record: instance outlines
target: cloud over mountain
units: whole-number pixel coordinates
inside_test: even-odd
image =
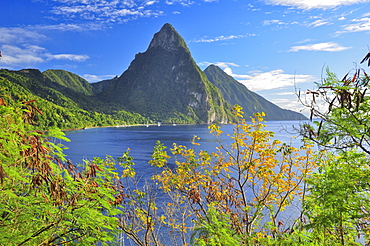
[[[369,0],[266,0],[264,1],[268,4],[285,6],[289,6],[298,8],[303,9],[327,9],[337,7],[343,5],[349,5],[361,3],[369,2]]]
[[[292,86],[295,84],[305,83],[314,81],[315,79],[312,75],[293,74],[288,74],[283,71],[285,70],[278,69],[266,72],[258,71],[251,72],[251,74],[242,75],[233,73],[231,68],[229,67],[224,69],[225,72],[236,79],[243,84],[249,89],[253,91],[259,91],[277,89]]]
[[[344,47],[336,43],[332,42],[323,42],[325,43],[320,43],[312,44],[297,46],[293,46],[289,51],[294,52],[301,51],[299,50],[314,51],[323,51],[336,52],[346,50],[350,48],[351,47]]]

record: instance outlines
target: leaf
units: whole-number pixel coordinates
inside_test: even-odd
[[[368,60],[368,66],[370,66],[370,51],[363,59],[360,63],[361,64],[367,60]]]

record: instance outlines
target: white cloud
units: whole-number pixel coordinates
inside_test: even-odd
[[[267,4],[276,5],[295,7],[297,8],[309,10],[310,9],[327,9],[337,7],[343,5],[349,5],[361,3],[370,2],[369,0],[264,0]]]
[[[67,60],[80,62],[89,59],[89,56],[85,55],[66,54],[59,54],[55,55],[47,54],[48,59],[53,60],[51,59],[62,60]]]
[[[226,67],[225,69],[224,67],[224,72],[229,75],[232,76],[232,69],[228,67]]]
[[[281,25],[287,24],[286,23],[280,20],[264,20],[263,22],[263,26],[274,25],[272,24]]]
[[[298,44],[310,42],[314,40],[311,39],[307,39],[300,41],[296,42],[294,42]]]
[[[54,60],[52,59],[61,60],[65,60],[81,62],[90,58],[86,55],[62,54],[55,55],[48,53],[46,49],[42,47],[35,45],[26,44],[22,45],[13,45],[5,44],[1,46],[2,55],[2,59],[0,60],[0,64],[6,64],[10,66],[27,66],[45,62],[49,60]]]
[[[31,30],[23,28],[10,28],[0,27],[0,43],[11,44],[18,43],[33,42],[37,42],[39,41],[48,38],[44,35],[43,35]]]
[[[44,48],[33,45],[28,45],[17,47],[19,46],[10,45],[6,44],[1,46],[2,55],[2,59],[0,60],[0,64],[6,64],[11,66],[16,65],[31,64],[44,62],[45,60],[43,59],[41,54],[44,52]]]
[[[147,6],[152,5],[156,3],[158,3],[158,1],[156,0],[149,0],[145,2],[146,7]]]
[[[296,95],[291,95],[291,97],[289,98],[282,98],[269,100],[273,103],[281,107],[281,108],[288,109],[298,112],[300,112],[309,117],[309,113],[307,109],[300,103],[299,103]]]
[[[252,91],[258,91],[275,89],[288,87],[297,84],[309,82],[313,82],[315,79],[313,76],[309,75],[290,74],[284,73],[284,71],[280,69],[274,70],[268,72],[264,72],[256,71],[249,75],[243,75],[233,74],[230,67],[227,70],[231,76],[232,76],[245,86]]]
[[[302,23],[302,22],[293,21],[291,22],[285,22],[281,20],[277,19],[268,20],[264,20],[262,23],[263,26],[267,26],[274,25],[280,27],[278,28],[286,27],[290,25],[299,25],[311,27],[317,27],[330,24],[332,23],[327,19],[323,19],[319,16],[310,16],[310,20],[314,19],[314,21],[306,21]]]
[[[370,31],[370,19],[369,17],[366,17],[358,19],[354,19],[351,21],[356,23],[342,26],[344,30],[345,31],[340,31],[336,33],[340,33],[353,32]]]
[[[204,38],[195,39],[189,42],[198,43],[209,43],[221,41],[226,41],[234,39],[246,38],[247,37],[256,36],[256,34],[247,34],[243,35],[239,35],[219,36],[214,38],[202,37]]]
[[[288,91],[290,92],[278,92],[273,94],[273,95],[280,96],[290,96],[295,95],[295,92]]]
[[[311,23],[307,24],[308,27],[317,27],[325,25],[330,24],[330,22],[326,20],[322,19],[318,20],[317,20]]]
[[[108,79],[111,79],[115,77],[114,75],[98,75],[84,74],[82,77],[87,80],[87,81],[91,83],[93,82],[97,82]]]
[[[135,19],[142,17],[155,17],[161,15],[163,15],[163,11],[157,10],[150,10],[146,8],[154,5],[159,2],[158,0],[130,1],[106,0],[96,0],[92,1],[82,0],[56,0],[60,4],[53,7],[52,13],[56,15],[68,17],[69,18],[87,20],[96,20],[102,23],[117,23],[126,22],[130,20]]]
[[[32,29],[37,30],[48,30],[67,31],[91,31],[102,30],[104,27],[105,26],[101,23],[80,24],[71,24],[61,23],[57,25],[39,25],[32,27]]]
[[[44,48],[38,45],[41,41],[46,40],[46,36],[34,30],[47,29],[51,29],[64,30],[72,28],[72,26],[66,25],[58,25],[56,26],[40,26],[24,28],[0,28],[0,48],[3,57],[0,61],[1,64],[6,64],[9,66],[27,66],[45,62],[49,60],[65,60],[81,62],[90,58],[86,55],[66,54],[51,54]]]
[[[222,68],[228,68],[230,66],[238,67],[240,66],[234,63],[228,62],[217,62],[213,64],[215,65]]]
[[[301,44],[311,42],[315,40],[312,39],[306,39],[302,40],[294,43],[298,44]]]
[[[339,45],[339,44],[332,42],[327,42],[323,43],[311,44],[299,46],[294,46],[288,51],[294,52],[301,51],[299,50],[314,51],[325,51],[336,52],[346,50],[350,48],[351,47],[344,47]]]
[[[193,2],[195,1],[187,0],[166,0],[166,4],[171,5],[175,4],[179,4],[185,6],[189,6],[195,3]]]
[[[239,65],[231,62],[214,62],[216,63],[208,62],[203,62],[199,63],[199,66],[207,66],[212,65],[212,64],[217,66],[221,68],[228,68],[230,66],[239,67]]]

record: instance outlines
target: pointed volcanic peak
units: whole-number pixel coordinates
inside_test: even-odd
[[[242,106],[246,116],[250,116],[258,112],[265,112],[266,115],[265,120],[305,120],[307,119],[303,114],[289,110],[283,109],[272,103],[256,93],[253,92],[248,89],[244,85],[237,81],[232,77],[227,74],[220,68],[214,65],[209,65],[204,71],[209,81],[217,87],[226,101],[233,105],[237,104]]]
[[[167,122],[208,123],[216,121],[223,123],[228,121],[230,114],[230,107],[222,97],[217,88],[210,83],[205,75],[193,60],[184,40],[170,24],[165,24],[158,33],[155,34],[147,50],[143,53],[137,54],[127,70],[117,79],[110,82],[106,90],[99,94],[100,100],[108,100],[112,103],[119,104],[126,110],[139,113],[152,119]]]
[[[159,47],[167,51],[175,51],[180,48],[182,48],[186,50],[186,51],[190,53],[185,42],[181,36],[179,34],[170,24],[166,23],[161,29],[159,32],[155,34],[150,44],[148,49],[154,49]]]

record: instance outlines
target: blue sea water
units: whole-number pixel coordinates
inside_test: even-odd
[[[152,125],[148,127],[144,126],[93,128],[66,132],[66,136],[72,142],[62,142],[68,149],[64,152],[73,163],[81,163],[83,159],[91,160],[94,156],[104,158],[107,154],[115,158],[119,157],[128,149],[130,149],[131,156],[134,157],[134,161],[139,169],[146,166],[155,145],[157,141],[160,141],[169,148],[175,143],[200,150],[214,151],[219,144],[217,139],[210,132],[207,125],[162,125],[160,126]],[[296,146],[300,145],[300,139],[292,137],[298,135],[294,129],[304,122],[301,121],[268,121],[266,124],[266,129],[275,133],[274,138],[287,143],[291,143]],[[224,132],[220,139],[223,144],[230,144],[230,138],[225,134],[231,134],[233,129],[233,125],[222,125],[221,128]],[[201,138],[197,142],[200,146],[191,145],[192,140],[195,135]]]
[[[222,125],[220,129],[224,132],[219,139],[212,135],[207,125],[166,125],[162,124],[161,126],[153,125],[149,126],[117,127],[93,128],[66,132],[66,136],[72,141],[63,143],[69,148],[64,152],[73,163],[80,163],[85,159],[90,160],[94,157],[99,157],[103,158],[107,155],[117,158],[121,156],[128,148],[134,160],[136,173],[140,180],[148,180],[153,174],[153,168],[149,166],[148,161],[151,159],[150,156],[157,141],[161,142],[170,149],[174,143],[180,144],[196,150],[206,150],[210,152],[216,151],[216,147],[220,145],[219,140],[224,145],[228,146],[232,142],[230,138],[227,134],[232,134],[234,125]],[[297,147],[301,145],[300,138],[293,138],[298,135],[296,130],[303,121],[267,121],[265,129],[275,133],[274,138]],[[122,245],[135,245],[122,234],[121,238],[116,240]],[[195,135],[201,139],[195,141],[201,145],[191,145],[192,140]],[[288,217],[293,216],[294,211],[289,211],[286,216]]]

